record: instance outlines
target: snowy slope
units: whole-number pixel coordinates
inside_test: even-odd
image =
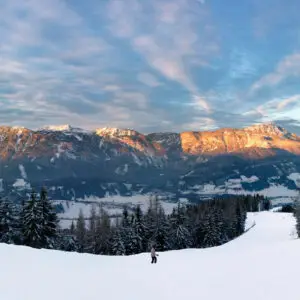
[[[193,299],[218,300],[299,300],[298,285],[298,270],[297,265],[299,260],[300,242],[293,237],[294,220],[292,215],[268,212],[253,215],[257,225],[241,237],[223,246],[205,249],[193,249],[161,253],[157,265],[151,265],[149,261],[149,254],[143,254],[126,257],[111,257],[43,250],[36,250],[28,248],[5,245],[0,245],[0,287],[1,299],[6,300],[97,300],[102,299],[121,300],[163,300],[170,299],[174,300]]]

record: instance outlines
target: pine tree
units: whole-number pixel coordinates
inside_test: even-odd
[[[91,207],[89,222],[89,231],[93,232],[94,234],[96,227],[96,210],[94,206]]]
[[[73,236],[75,233],[75,225],[73,220],[72,220],[70,228],[70,232]]]
[[[42,221],[42,247],[47,248],[54,248],[55,240],[57,236],[57,225],[58,223],[57,216],[47,196],[47,192],[45,188],[42,188],[40,195],[40,201],[38,202],[38,206],[40,206],[41,215]]]
[[[300,210],[299,206],[298,206],[295,211],[296,223],[296,229],[298,237],[300,238]]]
[[[244,232],[245,228],[246,213],[245,212],[243,208],[239,202],[237,200],[236,207],[236,216],[235,214],[236,222],[236,227],[235,236],[239,236],[240,235]]]
[[[128,210],[126,206],[124,206],[122,216],[123,214],[122,221],[121,223],[124,228],[129,227],[130,223],[129,219],[130,221]]]
[[[220,211],[214,207],[211,210],[206,212],[205,218],[203,224],[204,233],[203,242],[203,246],[206,247],[212,247],[217,246],[222,244],[226,238],[222,229],[222,219]]]
[[[156,219],[157,217],[153,208],[153,203],[151,198],[150,200],[148,209],[143,219],[144,221],[144,225],[145,231],[144,235],[145,239],[144,251],[146,251],[150,250],[151,246],[152,245],[156,243],[155,237],[156,229]]]
[[[96,244],[95,245],[95,254],[103,254],[103,246],[102,225],[100,213],[99,212],[96,216],[95,229]]]
[[[262,207],[264,211],[266,211],[270,210],[271,206],[270,200],[266,198],[263,198],[262,201]]]
[[[24,205],[22,215],[22,227],[24,243],[25,245],[36,248],[41,248],[43,245],[43,223],[41,207],[37,200],[36,194],[33,190],[29,201]]]
[[[97,240],[96,233],[96,219],[97,215],[96,214],[96,210],[94,206],[91,207],[91,208],[89,220],[89,224],[87,234],[87,241],[86,239],[87,245],[87,249],[86,247],[87,252],[95,254],[96,252],[96,238]]]
[[[120,228],[119,227],[119,232],[121,236],[123,244],[125,248],[125,254],[128,255],[134,254],[137,242],[137,238],[134,231],[133,226],[133,218],[129,216],[129,215],[126,205],[123,210],[123,215]]]
[[[111,230],[111,225],[109,216],[103,208],[104,207],[100,207],[99,213],[96,217],[95,234],[96,237],[95,242],[95,253],[98,254],[109,254],[110,252],[110,241],[112,233]]]
[[[157,251],[164,251],[169,249],[168,238],[170,227],[164,211],[161,205],[157,196],[155,196],[150,198],[149,207],[146,214],[144,218],[145,240],[148,241],[147,246],[145,250],[149,250],[154,243]]]
[[[252,206],[250,211],[253,212],[257,212],[261,210],[260,205],[260,201],[261,199],[259,195],[258,194],[253,197],[250,196],[251,205]]]
[[[0,242],[2,242],[12,244],[22,244],[21,228],[20,211],[17,206],[11,201],[6,198],[4,199],[0,199]]]
[[[79,246],[79,250],[80,252],[84,252],[86,245],[86,233],[87,233],[85,221],[83,213],[83,212],[80,208],[80,210],[76,226],[76,237],[78,241]]]
[[[170,249],[170,243],[168,238],[171,229],[171,225],[168,221],[167,217],[164,210],[162,206],[160,206],[159,209],[157,217],[156,226],[155,238],[157,251],[165,251]]]
[[[134,220],[133,225],[133,229],[135,242],[134,249],[134,253],[140,253],[147,250],[147,241],[145,235],[146,230],[143,218],[143,214],[139,204],[135,210]]]
[[[123,241],[123,237],[118,227],[113,237],[112,246],[112,253],[115,255],[122,256],[126,254],[126,249]]]
[[[79,251],[78,243],[76,239],[73,235],[65,234],[63,234],[58,237],[59,242],[57,248],[60,250],[70,252],[75,252]]]
[[[295,204],[294,215],[296,219],[296,229],[298,237],[300,238],[300,190],[299,193],[298,197],[295,201]]]
[[[185,214],[186,212],[184,208],[178,202],[178,206],[177,209],[173,210],[173,212],[170,218],[171,224],[171,230],[170,241],[172,249],[183,249],[188,248],[192,246],[192,236],[185,222],[186,218]]]

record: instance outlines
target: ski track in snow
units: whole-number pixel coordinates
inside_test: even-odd
[[[201,249],[190,249],[160,253],[157,265],[151,265],[149,253],[140,254],[127,257],[100,256],[45,250],[39,250],[18,246],[0,244],[0,283],[1,299],[8,300],[97,300],[101,299],[120,300],[176,300],[193,299],[216,300],[299,300],[298,285],[298,272],[297,263],[299,259],[300,241],[291,235],[295,222],[291,214],[264,212],[251,215],[257,224],[244,235],[220,247]]]

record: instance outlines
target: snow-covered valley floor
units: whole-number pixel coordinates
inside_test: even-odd
[[[0,244],[0,300],[7,300],[158,300],[183,300],[187,299],[224,300],[300,300],[300,293],[298,289],[300,258],[300,240],[295,239],[294,218],[289,214],[262,212],[251,217],[255,219],[256,225],[239,238],[223,246],[205,249],[192,249],[160,253],[157,265],[151,265],[149,254],[143,254],[126,257],[110,257],[45,250],[36,250],[31,248]]]

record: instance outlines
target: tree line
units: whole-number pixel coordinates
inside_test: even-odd
[[[58,221],[57,216],[47,196],[47,191],[43,187],[38,198],[36,192],[32,192],[29,200],[19,205],[6,198],[0,200],[0,242],[12,244],[30,246],[36,248],[44,248],[55,249],[56,244],[55,240],[57,236]]]
[[[86,220],[81,210],[77,220],[69,229],[59,229],[57,216],[47,196],[46,190],[42,189],[39,196],[33,191],[29,200],[17,205],[6,199],[0,200],[0,242],[31,246],[35,248],[43,248],[108,255],[130,255],[149,251],[151,246],[155,245],[157,251],[163,251],[190,248],[203,248],[221,245],[241,235],[245,230],[246,213],[270,209],[270,202],[262,196],[235,196],[204,201],[197,204],[184,205],[180,203],[173,210],[171,214],[167,215],[157,197],[150,199],[148,210],[144,213],[139,205],[131,212],[124,206],[122,216],[112,219],[102,207],[92,207],[88,220]]]
[[[300,238],[300,190],[298,190],[298,197],[295,199],[294,204],[291,208],[291,211],[289,212],[293,212],[294,216],[296,219],[296,231],[299,238]]]

